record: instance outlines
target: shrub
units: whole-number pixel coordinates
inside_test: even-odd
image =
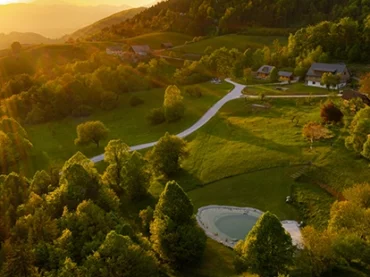
[[[342,121],[343,115],[343,114],[339,108],[334,105],[330,100],[329,102],[325,103],[321,108],[321,117],[324,123],[337,123]]]
[[[114,109],[117,105],[118,101],[117,102],[118,98],[117,94],[111,91],[104,91],[101,96],[101,103],[100,105],[102,109],[106,110],[110,110]]]
[[[186,94],[192,97],[198,98],[202,97],[202,92],[200,88],[198,87],[188,87],[190,88],[186,88],[185,91]]]
[[[151,110],[147,117],[147,119],[151,125],[158,125],[163,123],[164,121],[165,123],[165,118],[164,113],[162,108],[156,108]]]
[[[140,98],[136,96],[132,96],[131,98],[130,96],[129,103],[131,107],[135,107],[140,105],[144,103],[144,101]]]
[[[87,105],[80,105],[80,106],[72,111],[72,116],[77,117],[82,117],[91,115],[93,111],[93,108]]]

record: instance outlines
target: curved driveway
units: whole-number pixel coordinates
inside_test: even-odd
[[[182,132],[176,135],[179,137],[184,138],[189,135],[201,128],[204,125],[220,110],[222,106],[231,100],[236,99],[242,97],[242,91],[245,86],[234,82],[226,78],[226,81],[234,85],[234,89],[226,95],[210,108],[196,123],[189,128]],[[133,151],[135,151],[150,148],[154,146],[157,142],[157,141],[149,143],[143,144],[129,147]],[[104,154],[101,154],[90,159],[95,163],[104,160]]]
[[[193,133],[199,129],[207,123],[211,118],[215,116],[217,112],[221,109],[223,105],[232,100],[243,97],[252,98],[257,98],[260,96],[246,96],[241,93],[246,86],[239,84],[234,82],[229,79],[224,80],[234,85],[234,89],[226,95],[210,108],[196,123],[189,128],[182,132],[176,135],[179,137],[184,138]],[[323,97],[327,97],[330,95],[272,95],[270,96],[265,96],[265,98],[293,98],[316,97],[320,98]],[[154,146],[157,142],[157,141],[149,143],[143,144],[129,147],[133,151],[135,151],[150,148]],[[104,160],[104,154],[101,154],[90,159],[95,163]],[[337,96],[341,96],[340,94]]]

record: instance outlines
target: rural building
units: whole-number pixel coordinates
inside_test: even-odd
[[[151,48],[147,45],[131,45],[129,51],[132,53],[139,56],[147,56],[151,54],[152,52]]]
[[[264,65],[260,67],[257,72],[257,78],[264,79],[268,78],[269,77],[271,72],[275,67],[273,66],[268,65]]]
[[[293,80],[294,76],[292,72],[284,71],[280,71],[278,72],[279,80],[282,81],[289,81]]]
[[[370,105],[370,101],[369,97],[365,94],[359,92],[352,89],[347,89],[342,92],[342,99],[347,100],[349,100],[357,98],[361,98],[363,102],[367,105]]]
[[[117,45],[118,46],[111,46],[106,48],[106,53],[109,55],[113,55],[122,56],[123,54],[123,50],[121,46]]]
[[[173,44],[170,42],[164,42],[166,43],[161,43],[161,47],[164,49],[169,49],[173,48]]]
[[[325,73],[339,74],[341,76],[341,80],[337,86],[333,87],[334,89],[338,89],[344,87],[347,83],[347,82],[350,78],[350,74],[345,64],[341,63],[336,64],[318,63],[313,63],[308,71],[306,75],[306,85],[311,86],[317,87],[326,88],[326,85],[322,85],[321,82],[322,75]]]

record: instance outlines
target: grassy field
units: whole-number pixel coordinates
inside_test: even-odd
[[[197,209],[203,206],[212,205],[222,205],[257,208],[263,211],[270,211],[276,214],[282,220],[293,220],[298,219],[298,214],[294,207],[285,203],[286,196],[291,194],[291,188],[295,181],[289,176],[300,169],[297,167],[284,167],[258,171],[251,173],[235,176],[211,183],[203,187],[192,190],[188,194]]]
[[[194,123],[219,99],[223,97],[232,87],[232,85],[225,83],[218,85],[207,83],[197,85],[202,89],[203,97],[199,98],[195,98],[185,95],[184,96],[186,108],[185,116],[181,121],[170,124],[165,123],[157,126],[150,126],[147,121],[146,117],[150,109],[159,107],[163,104],[164,88],[125,94],[120,97],[119,104],[117,108],[111,111],[97,111],[91,116],[84,118],[67,118],[63,120],[42,124],[25,126],[31,140],[34,145],[33,159],[25,165],[25,171],[32,173],[35,169],[44,168],[49,162],[62,163],[79,150],[89,157],[102,153],[105,145],[107,141],[103,143],[99,150],[95,146],[87,147],[78,147],[73,144],[76,137],[76,126],[83,122],[93,120],[100,120],[110,129],[109,140],[118,138],[122,139],[129,145],[134,145],[151,142],[160,138],[167,131],[173,134],[180,132],[189,127]],[[136,95],[145,101],[144,104],[137,107],[130,107],[129,100],[132,95]]]
[[[307,86],[302,83],[293,83],[295,84],[285,85],[254,85],[245,89],[243,93],[250,95],[262,95],[260,94],[269,95],[304,95],[308,95],[313,94],[311,95],[329,94],[333,94],[337,92],[333,91],[328,91],[327,89]],[[287,90],[285,90],[287,91],[275,89],[278,88],[287,88]]]
[[[265,46],[269,46],[273,44],[273,41],[277,39],[283,45],[287,44],[287,37],[279,36],[260,36],[240,35],[233,34],[215,37],[202,40],[198,42],[191,43],[171,49],[175,52],[187,53],[203,54],[205,49],[209,46],[213,47],[213,49],[217,49],[223,47],[230,48],[236,48],[242,51],[246,50],[248,48],[257,49]]]
[[[189,36],[184,34],[169,32],[160,32],[156,33],[151,33],[142,35],[127,39],[125,42],[129,45],[133,45],[138,44],[138,45],[145,44],[149,45],[152,49],[161,49],[161,43],[168,42],[170,42],[175,46],[181,45],[188,41],[192,40],[192,37]]]
[[[297,105],[296,100],[279,100],[269,100],[271,108],[267,110],[254,110],[251,104],[259,102],[255,100],[238,100],[230,102],[224,106],[218,114],[207,125],[191,136],[190,147],[190,155],[183,165],[189,174],[183,181],[183,186],[188,190],[194,188],[195,184],[205,184],[231,176],[257,170],[280,166],[305,163],[314,159],[320,154],[330,151],[330,142],[318,142],[313,153],[309,151],[308,143],[303,138],[301,132],[303,124],[310,121],[319,121],[320,109],[317,100],[310,105]],[[291,122],[293,115],[300,119],[298,126]]]

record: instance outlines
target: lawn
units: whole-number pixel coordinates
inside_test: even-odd
[[[208,124],[190,137],[192,139],[189,144],[190,152],[189,158],[184,161],[183,166],[188,171],[188,176],[184,176],[183,185],[188,191],[198,185],[205,184],[239,174],[272,167],[292,165],[306,163],[313,160],[321,154],[330,151],[330,142],[318,142],[314,151],[310,153],[307,142],[302,136],[301,131],[303,126],[307,121],[320,121],[320,108],[316,99],[310,105],[300,104],[294,100],[284,99],[268,99],[271,108],[266,110],[255,110],[252,106],[258,100],[244,100],[240,99],[228,103],[221,110]],[[292,121],[293,116],[300,120],[298,127]]]
[[[167,131],[173,134],[178,133],[189,127],[193,124],[216,102],[232,89],[232,85],[225,83],[218,85],[207,83],[198,85],[203,91],[203,97],[196,98],[184,95],[186,108],[185,117],[179,122],[168,124],[167,123],[157,126],[150,126],[146,119],[147,114],[152,108],[156,108],[161,106],[163,102],[164,92],[164,88],[125,94],[120,97],[119,104],[117,108],[111,111],[97,111],[91,116],[84,118],[69,118],[44,124],[25,126],[34,147],[32,160],[25,164],[25,171],[31,174],[35,170],[46,167],[48,163],[62,163],[79,150],[89,157],[102,153],[107,142],[106,140],[98,150],[95,146],[87,147],[78,147],[73,144],[76,137],[76,129],[77,125],[83,122],[93,120],[100,120],[109,128],[110,132],[108,141],[112,139],[122,138],[128,145],[135,145],[155,141],[161,137]],[[129,100],[132,95],[136,95],[145,101],[144,104],[137,107],[130,107]]]
[[[298,216],[297,212],[293,206],[285,203],[285,197],[291,194],[291,188],[295,181],[289,176],[299,170],[299,167],[281,167],[244,174],[223,179],[193,190],[188,192],[188,194],[196,209],[209,205],[222,205],[244,207],[250,207],[259,209],[263,211],[270,211],[278,216],[282,220],[297,220]]]
[[[287,37],[279,36],[258,36],[244,35],[230,34],[232,35],[227,35],[208,38],[197,42],[187,44],[179,47],[175,47],[172,51],[176,52],[185,53],[204,54],[204,50],[209,46],[213,47],[213,49],[217,49],[223,47],[230,48],[236,48],[242,51],[246,50],[248,48],[256,49],[261,48],[265,46],[269,46],[273,44],[273,41],[277,39],[283,45],[287,44]]]
[[[183,34],[171,32],[158,32],[156,33],[151,33],[142,35],[127,39],[125,42],[129,45],[136,45],[134,44],[140,45],[145,44],[149,45],[152,49],[158,50],[156,49],[161,49],[161,43],[170,42],[175,46],[182,45],[187,41],[191,41],[193,39],[190,36]]]
[[[303,83],[293,83],[295,84],[285,85],[254,85],[245,89],[244,93],[250,95],[262,95],[260,94],[269,95],[311,95],[334,94],[338,92],[334,91],[328,91],[327,89],[307,86]],[[287,91],[275,89],[277,88],[287,88]]]

